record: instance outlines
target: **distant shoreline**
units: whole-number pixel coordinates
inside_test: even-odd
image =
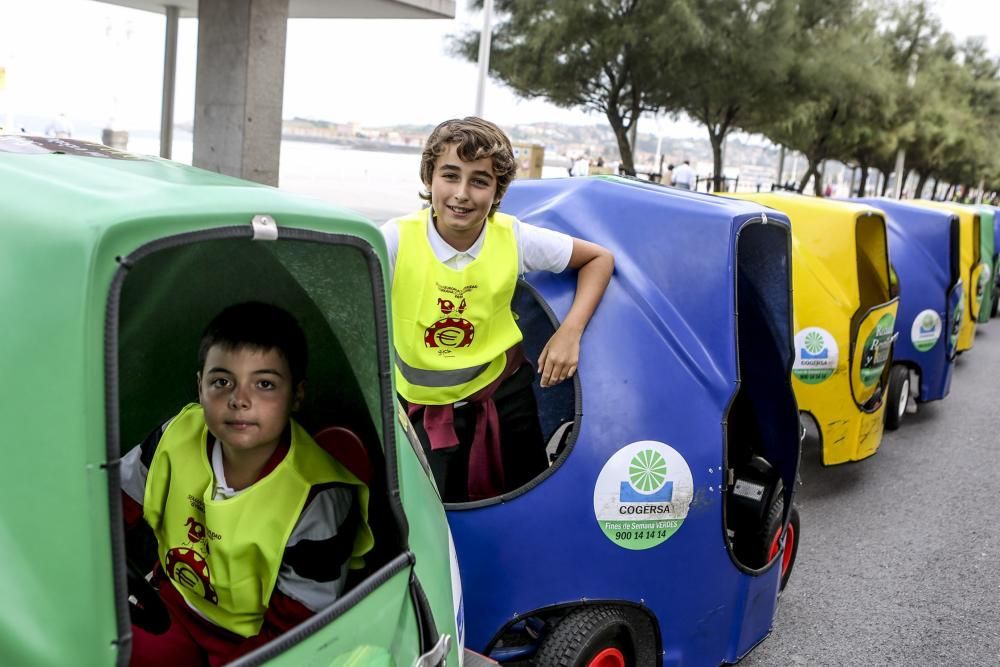
[[[283,132],[281,137],[283,141],[292,141],[310,143],[335,144],[356,150],[375,152],[401,153],[408,154],[418,154],[422,152],[422,146],[397,144],[361,139],[338,137],[327,137],[295,134]]]

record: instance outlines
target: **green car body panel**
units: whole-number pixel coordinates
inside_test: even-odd
[[[120,455],[131,447],[146,414],[121,414],[120,420],[109,419],[118,408],[105,398],[134,385],[123,362],[119,387],[108,381],[116,354],[125,362],[130,352],[114,350],[108,312],[129,300],[127,276],[120,304],[112,297],[126,260],[145,246],[190,233],[194,248],[204,231],[250,227],[254,215],[272,216],[281,235],[291,228],[351,239],[359,266],[373,267],[366,275],[345,277],[387,302],[386,250],[377,227],[353,213],[266,187],[154,158],[137,158],[78,143],[0,137],[0,301],[6,321],[0,331],[5,387],[0,404],[8,443],[5,464],[0,467],[0,560],[7,568],[5,603],[0,611],[0,665],[114,665],[128,659],[121,641],[129,629],[124,600],[121,536],[116,461],[107,444],[120,435]],[[407,434],[393,398],[388,311],[378,331],[367,309],[347,316],[365,319],[372,374],[356,378],[383,454],[395,453],[395,468],[387,466],[387,508],[398,496],[395,524],[401,507],[410,530],[399,529],[401,545],[392,573],[383,567],[345,593],[326,622],[304,637],[283,637],[244,660],[277,665],[412,665],[421,652],[420,632],[411,578],[415,573],[440,634],[452,637],[448,663],[460,665],[456,593],[453,589],[447,522],[439,496]],[[268,242],[243,239],[232,243],[253,253]],[[143,284],[143,296],[155,311],[156,285]],[[315,281],[338,267],[308,267]],[[181,405],[156,406],[157,415]],[[195,359],[182,370],[193,378]],[[132,404],[155,403],[159,395]]]
[[[986,206],[977,207],[981,222],[980,228],[982,261],[988,266],[989,272],[985,279],[983,300],[977,321],[982,324],[990,321],[993,303],[998,297],[995,286],[997,266],[994,265],[994,257],[997,250],[994,246],[995,234],[994,229],[996,212],[991,208]]]

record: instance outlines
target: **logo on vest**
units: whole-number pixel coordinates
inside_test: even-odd
[[[220,535],[209,529],[202,523],[189,516],[185,524],[187,528],[187,539],[190,546],[173,548],[166,554],[165,567],[167,575],[173,580],[213,604],[218,604],[218,595],[211,581],[211,575],[205,555],[210,554],[209,539],[221,539]],[[196,549],[203,548],[205,556]]]
[[[166,573],[171,579],[213,604],[218,604],[218,595],[211,583],[211,577],[206,559],[192,548],[174,548],[167,553],[165,565]]]
[[[462,316],[467,307],[467,302],[464,296],[465,292],[476,287],[475,285],[469,286],[460,291],[438,285],[439,289],[451,293],[461,300],[457,307],[452,299],[438,298],[437,303],[443,317],[426,329],[424,338],[425,346],[431,348],[457,348],[468,347],[473,341],[475,333],[475,328],[473,324]],[[445,349],[441,353],[448,353],[451,349]]]

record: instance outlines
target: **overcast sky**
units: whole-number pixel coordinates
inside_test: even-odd
[[[7,71],[7,89],[0,94],[0,118],[12,111],[15,118],[27,116],[51,117],[62,111],[77,123],[107,124],[112,117],[123,130],[155,130],[159,127],[165,17],[92,0],[0,0],[0,65]],[[283,117],[299,116],[372,125],[403,123],[435,123],[448,117],[467,115],[474,111],[478,67],[446,55],[446,36],[463,30],[481,28],[481,15],[467,11],[467,0],[456,0],[458,16],[453,20],[293,20],[289,21]],[[604,116],[557,108],[544,102],[520,100],[506,88],[490,82],[485,95],[485,116],[503,125],[547,120],[578,124],[604,122]],[[947,29],[961,37],[979,34],[1000,24],[1000,3],[995,0],[937,0],[937,10]],[[180,122],[193,117],[196,37],[196,20],[181,19],[175,117]],[[644,129],[679,136],[704,133],[691,124],[649,119],[641,124]],[[988,33],[987,44],[994,56],[1000,52],[1000,37]]]

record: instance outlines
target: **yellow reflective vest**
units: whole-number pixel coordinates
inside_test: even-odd
[[[287,455],[270,473],[233,498],[214,501],[215,478],[207,452],[209,433],[200,404],[189,404],[170,423],[163,434],[150,465],[144,495],[144,517],[157,537],[159,558],[165,574],[189,604],[214,623],[246,638],[259,633],[277,579],[285,546],[301,514],[312,486],[335,481],[356,486],[362,521],[355,539],[351,567],[362,567],[362,557],[374,544],[367,520],[368,488],[332,457],[322,450],[296,422],[291,422],[292,441]]]
[[[496,212],[486,220],[484,242],[480,254],[462,270],[455,270],[445,265],[435,256],[428,237],[429,208],[396,221],[399,228],[399,246],[393,275],[392,294],[393,335],[396,354],[396,382],[398,392],[409,402],[426,405],[443,405],[463,400],[497,379],[505,367],[507,350],[522,341],[522,335],[515,322],[511,307],[518,274],[518,252],[512,216]]]

